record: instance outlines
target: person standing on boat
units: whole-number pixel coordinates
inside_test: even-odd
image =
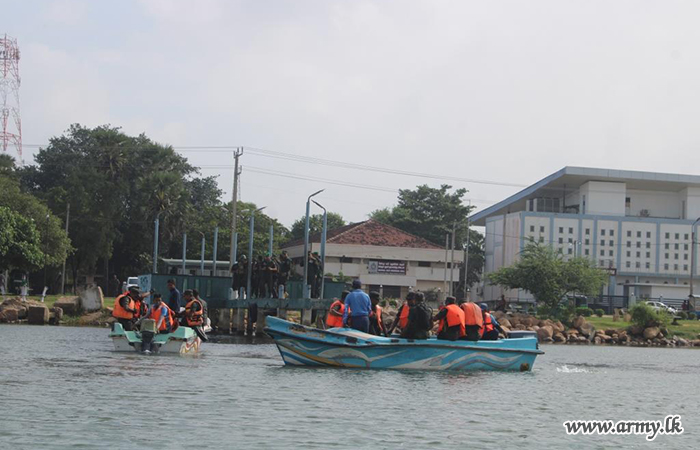
[[[115,300],[114,308],[112,314],[122,326],[125,331],[133,331],[133,326],[135,319],[136,312],[135,305],[135,299],[139,299],[139,291],[137,287],[134,286],[129,289],[129,291],[119,296]]]
[[[201,303],[203,308],[203,316],[202,314],[203,321],[205,325],[208,323],[208,305],[206,301],[200,297],[198,290],[194,289],[192,290],[193,294],[193,297]]]
[[[499,333],[501,333],[505,336],[507,336],[505,332],[500,325],[494,316],[489,312],[488,305],[484,303],[479,304],[483,314],[483,324],[481,340],[498,340],[499,336]]]
[[[179,313],[182,303],[182,299],[180,291],[176,287],[175,280],[169,279],[167,282],[167,286],[170,294],[168,302],[168,306],[175,314]]]
[[[371,311],[369,317],[370,325],[369,329],[369,333],[377,336],[388,336],[386,328],[383,321],[382,314],[382,308],[379,304],[380,298],[380,294],[375,291],[371,291],[369,295],[371,303]]]
[[[465,318],[463,310],[458,306],[456,304],[456,297],[448,296],[445,301],[445,307],[438,312],[433,319],[433,321],[439,321],[440,325],[438,331],[437,339],[441,339],[455,341],[466,335],[465,324]]]
[[[428,339],[432,325],[432,312],[425,303],[425,298],[423,292],[417,292],[409,302],[410,307],[407,327],[402,331],[401,336],[402,338],[411,339]]]
[[[407,327],[408,323],[408,317],[410,308],[409,304],[409,300],[413,299],[415,295],[414,291],[410,291],[407,295],[406,300],[400,307],[390,329],[388,331],[388,335],[392,334],[398,325],[401,332]]]
[[[343,317],[345,310],[345,301],[348,295],[349,295],[349,291],[346,290],[342,292],[341,299],[336,299],[332,304],[329,310],[326,320],[326,327],[329,328],[339,327],[343,327]]]
[[[194,294],[192,290],[186,290],[183,294],[185,302],[185,309],[180,316],[182,318],[181,325],[191,327],[191,328],[201,326],[203,323],[203,315],[204,309],[202,303],[194,297]]]
[[[369,330],[369,315],[371,311],[371,302],[369,297],[362,289],[361,281],[357,279],[352,282],[352,290],[345,300],[345,309],[343,315],[343,322],[344,326],[348,326],[348,316],[350,319],[350,327],[359,331],[367,333]]]
[[[483,327],[483,314],[480,307],[476,303],[470,302],[463,302],[460,306],[465,315],[465,321],[466,335],[463,339],[471,341],[478,341],[482,333],[481,330]]]

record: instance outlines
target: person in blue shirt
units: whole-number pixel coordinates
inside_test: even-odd
[[[362,291],[361,281],[357,279],[352,282],[352,291],[347,297],[345,301],[345,309],[343,315],[343,322],[344,326],[348,326],[348,312],[350,312],[350,327],[368,334],[369,328],[369,315],[372,308],[370,298],[366,293]]]
[[[173,279],[169,279],[167,283],[168,290],[170,291],[170,295],[168,301],[168,306],[175,314],[179,313],[182,303],[181,294],[177,288]]]

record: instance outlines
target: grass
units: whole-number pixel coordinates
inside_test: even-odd
[[[698,339],[698,335],[700,334],[700,321],[696,320],[679,320],[677,325],[670,325],[668,329],[671,335],[675,335],[687,339]],[[621,320],[614,322],[612,316],[605,316],[601,317],[593,316],[585,319],[597,329],[605,330],[606,329],[618,329],[630,327],[631,323]]]
[[[44,303],[47,307],[51,308],[58,299],[64,296],[58,295],[47,295],[45,298]],[[113,308],[115,299],[114,297],[104,297],[104,308]],[[41,296],[28,296],[27,298],[34,301],[41,302]],[[71,294],[67,294],[66,297],[72,296]]]

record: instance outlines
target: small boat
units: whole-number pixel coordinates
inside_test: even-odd
[[[202,340],[193,328],[181,326],[171,333],[155,333],[155,322],[152,320],[143,320],[141,324],[141,331],[125,331],[120,323],[117,322],[113,324],[113,329],[109,336],[113,339],[115,351],[122,352],[133,352],[186,355],[197,354],[200,350]]]
[[[373,369],[390,369],[456,371],[488,370],[493,371],[531,371],[537,356],[544,353],[538,346],[537,338],[530,334],[520,333],[517,338],[475,342],[462,340],[456,341],[438,340],[434,338],[419,340],[375,336],[347,328],[332,328],[326,331],[267,316],[265,332],[273,338],[286,365],[297,366],[316,366]]]

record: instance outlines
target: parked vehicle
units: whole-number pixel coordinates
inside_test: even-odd
[[[137,287],[139,286],[139,282],[138,277],[128,277],[126,283],[126,287],[125,291],[128,291],[129,288],[133,286]]]
[[[661,302],[655,301],[648,301],[645,303],[652,307],[655,311],[659,311],[662,310],[667,312],[672,315],[676,315],[678,312],[678,310],[665,304]]]

